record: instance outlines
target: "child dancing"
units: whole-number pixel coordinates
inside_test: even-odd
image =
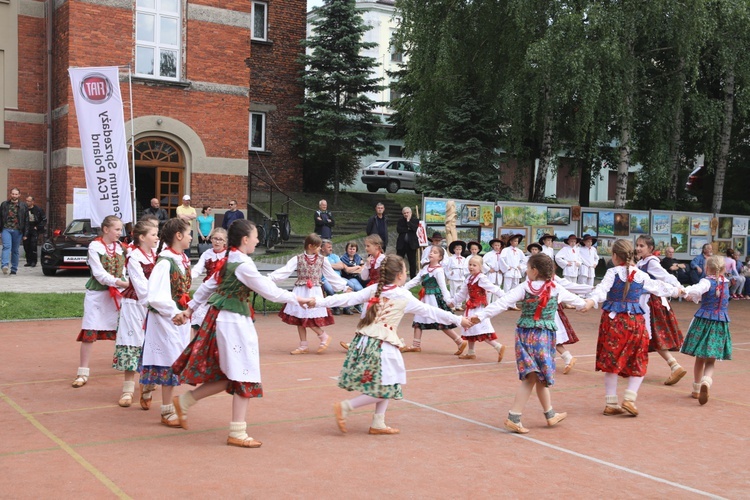
[[[517,302],[522,301],[521,316],[517,324],[515,344],[517,367],[521,383],[504,425],[509,431],[524,434],[530,432],[521,422],[522,412],[534,388],[543,410],[548,426],[553,426],[566,418],[567,413],[558,413],[553,409],[549,388],[554,384],[555,362],[555,336],[556,324],[554,318],[558,303],[564,303],[583,310],[594,306],[592,301],[582,299],[554,282],[555,271],[554,262],[546,254],[531,255],[527,263],[527,281],[513,289],[471,318],[473,323],[477,324],[506,310]]]
[[[594,289],[589,298],[598,304],[603,302],[597,345],[596,360],[596,370],[605,372],[605,398],[606,404],[603,414],[607,416],[627,413],[635,417],[639,413],[635,403],[638,390],[646,373],[648,364],[648,333],[645,327],[644,311],[639,303],[640,296],[645,292],[657,295],[661,297],[678,296],[681,289],[657,280],[653,280],[645,273],[637,269],[633,263],[633,245],[631,241],[619,239],[612,246],[612,261],[615,267],[608,270],[600,284]],[[627,378],[628,382],[622,404],[618,403],[617,389],[618,375]]]
[[[197,263],[191,270],[191,277],[194,281],[205,272],[204,282],[208,280],[214,272],[218,263],[226,255],[227,249],[227,231],[223,228],[216,228],[210,231],[207,239],[213,246],[202,253]],[[193,312],[190,321],[194,329],[200,328],[208,308],[207,304],[204,304]]]
[[[253,312],[248,300],[252,290],[274,302],[298,303],[303,305],[311,301],[279,288],[270,280],[259,273],[249,254],[253,252],[258,242],[256,225],[251,221],[239,218],[230,225],[228,238],[229,250],[227,256],[221,259],[209,279],[203,282],[184,313],[186,317],[197,307],[207,303],[210,307],[196,335],[172,366],[172,370],[179,376],[181,383],[201,386],[172,399],[181,428],[188,429],[188,409],[197,402],[206,397],[225,391],[232,395],[232,416],[226,445],[257,449],[262,443],[247,435],[246,413],[249,399],[262,396],[258,338],[253,321]]]
[[[376,435],[398,434],[399,430],[385,425],[385,413],[390,399],[401,399],[403,395],[401,386],[406,383],[406,374],[403,359],[399,350],[403,343],[397,333],[399,324],[404,315],[410,313],[444,324],[459,323],[466,327],[472,326],[469,320],[419,301],[403,286],[407,278],[406,268],[402,258],[394,255],[388,255],[381,265],[380,280],[377,286],[370,286],[358,292],[330,296],[323,299],[316,299],[316,305],[326,307],[343,307],[363,303],[367,304],[367,311],[358,324],[357,329],[346,356],[339,378],[338,387],[351,391],[362,392],[360,396],[334,404],[334,411],[337,424],[341,432],[347,433],[346,418],[354,409],[375,403],[375,412],[368,433]]]
[[[101,225],[101,235],[92,241],[88,248],[88,263],[91,270],[91,278],[87,281],[84,302],[84,311],[81,330],[76,341],[81,342],[79,367],[76,376],[71,386],[78,389],[87,383],[90,373],[89,365],[94,341],[100,340],[115,340],[118,326],[118,313],[121,294],[118,288],[128,287],[128,282],[123,279],[123,274],[125,259],[119,240],[123,227],[121,220],[117,216],[111,215],[104,218]]]
[[[360,274],[361,279],[369,286],[379,282],[379,269],[385,257],[382,248],[382,240],[378,234],[373,234],[367,236],[364,240],[365,250],[368,255]]]
[[[725,272],[724,259],[720,256],[711,256],[706,261],[706,277],[700,280],[698,284],[684,288],[687,298],[696,302],[700,300],[701,304],[688,329],[681,352],[695,357],[692,397],[698,399],[702,406],[708,401],[716,359],[732,360],[732,346],[727,309],[730,296],[728,282],[724,276]]]
[[[347,282],[333,270],[329,261],[319,253],[323,241],[316,233],[310,233],[304,241],[304,252],[290,259],[285,266],[278,269],[267,276],[274,282],[288,278],[293,272],[297,271],[297,277],[293,291],[295,295],[305,298],[316,297],[322,297],[321,276],[325,277],[335,291],[344,291],[347,287]],[[323,353],[328,347],[332,339],[322,328],[334,323],[333,317],[330,311],[323,307],[304,308],[299,304],[292,302],[287,302],[279,315],[283,322],[297,327],[300,345],[289,354],[296,355],[309,354],[309,349],[307,339],[307,328],[313,330],[317,335],[320,341],[317,354]]]
[[[449,312],[448,302],[452,301],[445,283],[445,274],[440,263],[444,257],[444,248],[437,246],[431,246],[428,264],[420,270],[416,277],[404,285],[407,291],[421,282],[422,286],[420,293],[421,301]],[[458,348],[454,355],[461,355],[469,343],[462,339],[453,329],[457,325],[453,323],[447,324],[432,322],[432,316],[424,316],[417,314],[413,318],[412,326],[414,330],[412,346],[402,348],[402,352],[421,352],[421,341],[423,330],[441,330],[455,342]]]

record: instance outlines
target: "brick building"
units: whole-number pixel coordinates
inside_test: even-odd
[[[190,194],[196,208],[208,203],[223,211],[229,198],[236,198],[242,207],[248,199],[248,168],[273,179],[283,190],[301,190],[302,164],[292,147],[293,128],[288,119],[303,96],[297,60],[305,33],[307,0],[0,0],[0,139],[0,198],[12,187],[20,187],[23,196],[32,193],[43,207],[48,203],[50,221],[57,228],[72,218],[74,188],[85,187],[77,120],[67,71],[68,67],[121,66],[120,81],[125,106],[126,132],[130,136],[128,65],[131,69],[134,120],[136,205],[139,211],[149,205],[150,198],[160,198],[164,208],[176,208],[183,194]]]

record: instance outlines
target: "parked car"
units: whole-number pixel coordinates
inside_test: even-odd
[[[87,261],[88,247],[91,241],[97,237],[97,230],[91,227],[91,219],[74,219],[63,232],[59,229],[52,232],[52,237],[43,244],[41,250],[41,261],[42,271],[45,276],[53,276],[58,269],[89,270]]]
[[[366,185],[369,192],[376,192],[379,188],[384,188],[390,193],[395,193],[400,189],[412,189],[418,192],[419,190],[418,185],[420,173],[419,163],[403,159],[380,159],[365,167],[360,180]]]
[[[696,168],[690,173],[686,182],[686,190],[690,192],[695,192],[699,191],[702,187],[704,183],[704,179],[708,173],[707,169],[705,165],[701,165]]]

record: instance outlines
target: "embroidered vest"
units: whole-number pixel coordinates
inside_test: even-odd
[[[535,321],[534,317],[541,298],[526,291],[524,300],[522,301],[521,314],[518,323],[518,327],[525,328],[539,328],[555,332],[557,329],[554,317],[558,304],[557,296],[551,296],[545,306],[542,310],[540,319]]]
[[[474,309],[481,306],[487,306],[488,303],[487,298],[486,290],[480,286],[477,279],[477,282],[473,283],[469,282],[468,285],[468,295],[469,297],[466,303],[467,309]]]
[[[718,282],[714,279],[709,279],[711,285],[709,291],[703,294],[701,301],[701,305],[694,315],[694,317],[718,321],[730,322],[729,317],[727,313],[727,309],[729,301],[729,281],[725,280]],[[717,289],[720,291],[718,298],[717,296]]]
[[[123,298],[126,298],[138,301],[139,299],[133,285],[132,280],[131,280],[127,288],[122,293]],[[145,263],[139,262],[143,270],[144,275],[147,280],[150,276],[156,263]]]
[[[639,314],[645,314],[639,303],[640,296],[643,292],[643,284],[632,280],[630,287],[626,296],[624,296],[626,281],[623,281],[617,273],[613,285],[607,294],[607,298],[602,305],[602,310],[618,313]]]
[[[220,272],[221,280],[215,293],[209,298],[208,303],[220,310],[224,310],[246,316],[253,317],[254,313],[249,303],[249,298],[252,290],[239,280],[235,273],[236,269],[243,263],[240,262],[227,262]]]
[[[297,279],[294,286],[306,286],[311,283],[311,286],[320,286],[321,284],[322,270],[324,257],[317,255],[313,263],[308,263],[305,257],[305,253],[297,256]]]
[[[124,255],[116,252],[113,258],[106,254],[100,254],[100,259],[103,267],[107,273],[119,279],[123,279],[123,272],[125,261]],[[87,290],[98,291],[105,291],[109,289],[109,287],[101,283],[92,275],[87,282],[85,286]]]
[[[210,260],[206,259],[205,264],[206,275],[203,280],[204,282],[211,278],[211,277],[214,273],[214,271],[220,259],[214,260]]]
[[[160,257],[156,260],[157,265],[160,261],[165,260],[169,261],[170,267],[170,283],[171,295],[179,310],[185,310],[189,301],[189,291],[192,284],[192,280],[189,267],[186,268],[184,274],[181,271],[175,260],[167,257]]]
[[[420,299],[424,297],[424,295],[434,295],[439,308],[444,310],[449,311],[450,309],[445,301],[441,290],[435,277],[434,277],[429,274],[425,274],[422,278],[422,290],[420,293]]]

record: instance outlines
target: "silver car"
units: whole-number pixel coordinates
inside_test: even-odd
[[[384,188],[390,193],[395,193],[400,189],[411,189],[418,191],[417,184],[420,172],[419,163],[403,159],[380,159],[365,167],[361,180],[366,185],[369,192],[376,192],[379,188]]]

